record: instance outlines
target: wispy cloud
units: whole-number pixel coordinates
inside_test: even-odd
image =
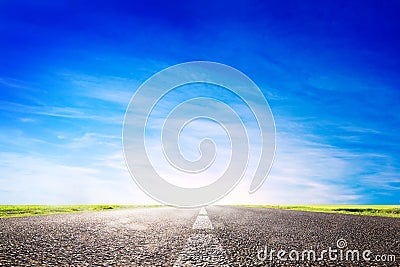
[[[64,72],[59,74],[71,87],[78,96],[83,97],[94,99],[116,104],[122,108],[125,108],[128,104],[132,96],[136,89],[140,84],[139,82],[135,80],[122,77],[110,76],[98,76]]]
[[[363,199],[365,196],[351,185],[353,177],[346,177],[347,174],[351,174],[352,163],[347,161],[351,155],[347,152],[340,149],[309,141],[305,138],[290,134],[278,134],[277,151],[275,161],[270,174],[262,188],[259,191],[245,199],[241,197],[245,191],[245,186],[249,184],[252,176],[247,176],[244,183],[239,185],[227,198],[221,201],[221,203],[243,203],[290,204],[300,203],[305,204],[342,203],[355,203]]]
[[[120,172],[115,176],[115,170],[111,170],[106,167],[101,168],[85,167],[63,164],[41,157],[1,152],[0,159],[2,171],[0,175],[0,189],[3,193],[0,196],[0,202],[4,204],[24,204],[28,203],[47,204],[100,203],[154,203],[143,193],[139,189],[135,188],[127,172]]]
[[[103,110],[104,113],[102,114],[98,112],[94,109],[86,109],[78,107],[73,107],[51,106],[47,105],[45,106],[41,106],[29,105],[11,102],[4,101],[0,101],[0,110],[12,113],[17,113],[29,115],[37,115],[60,118],[70,119],[91,120],[98,121],[103,123],[116,124],[121,124],[123,119],[123,113],[119,112],[119,113],[113,112],[107,112],[107,110]]]
[[[26,81],[21,80],[7,77],[0,77],[0,87],[4,87],[8,89],[22,89],[26,90],[27,89],[31,89],[31,86],[28,85]]]
[[[97,133],[87,132],[89,133],[85,133],[81,136],[72,138],[69,142],[65,142],[61,145],[67,150],[78,149],[91,147],[102,146],[106,146],[111,147],[120,146],[121,142],[121,136],[117,136],[101,134]]]

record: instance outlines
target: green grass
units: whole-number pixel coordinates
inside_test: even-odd
[[[272,208],[290,210],[310,211],[315,212],[340,213],[343,214],[350,214],[363,215],[374,216],[393,217],[400,218],[400,205],[242,205],[246,207],[259,208]]]
[[[67,213],[76,212],[99,211],[117,209],[131,208],[148,207],[157,207],[157,205],[148,206],[142,205],[0,205],[0,218],[5,217],[15,217],[32,216],[54,214]]]

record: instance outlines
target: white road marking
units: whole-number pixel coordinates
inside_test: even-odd
[[[193,225],[192,229],[214,229],[210,220],[208,216],[206,215],[199,215]]]
[[[229,266],[226,263],[228,258],[226,252],[220,244],[217,238],[212,234],[197,234],[190,237],[187,242],[184,249],[183,249],[173,267],[184,266]]]
[[[207,212],[205,208],[203,206],[200,210],[199,215],[207,215]]]
[[[208,231],[214,229],[205,209],[202,207],[193,225],[192,229],[201,230],[208,230],[193,235],[189,237],[184,248],[179,255],[178,258],[173,266],[175,267],[184,266],[230,266],[226,263],[228,262],[228,257],[223,247],[219,242],[217,237],[213,234]]]

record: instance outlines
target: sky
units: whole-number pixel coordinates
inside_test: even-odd
[[[400,21],[398,17],[400,6],[399,1],[322,1],[305,1],[99,1],[95,3],[74,1],[0,1],[0,204],[37,204],[112,203],[151,204],[156,202],[141,191],[130,176],[124,161],[121,136],[125,111],[132,96],[140,85],[157,72],[175,64],[198,60],[218,62],[234,67],[244,73],[258,85],[268,102],[275,119],[276,133],[276,155],[270,174],[261,188],[252,195],[248,191],[252,176],[252,166],[237,187],[218,203],[285,204],[400,204]],[[188,127],[182,146],[184,156],[196,158],[192,144],[197,147],[199,127],[224,139],[224,132],[210,122]],[[182,90],[164,101],[168,107],[193,93],[208,94],[209,87]],[[222,172],[225,161],[223,150],[215,172]],[[240,104],[229,98],[225,101],[242,112],[246,112]],[[151,153],[158,160],[157,146]],[[214,89],[215,97],[221,97],[222,93]],[[167,111],[160,107],[159,113],[164,116]],[[256,129],[247,123],[249,133]],[[257,148],[257,141],[251,141],[253,148]],[[198,180],[200,185],[210,181]]]

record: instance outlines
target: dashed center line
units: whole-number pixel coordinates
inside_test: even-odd
[[[214,229],[210,220],[208,216],[206,215],[198,215],[195,222],[194,223],[192,229]]]
[[[174,267],[183,266],[192,266],[196,265],[209,266],[207,265],[216,266],[227,266],[228,259],[227,255],[225,251],[219,242],[217,237],[213,234],[208,232],[210,230],[213,230],[214,228],[208,216],[205,208],[201,208],[196,220],[193,225],[192,229],[197,230],[209,230],[205,233],[198,232],[194,234],[189,237],[184,248],[179,255],[179,256],[174,265]]]
[[[207,215],[207,212],[205,208],[203,206],[200,210],[199,215]]]

